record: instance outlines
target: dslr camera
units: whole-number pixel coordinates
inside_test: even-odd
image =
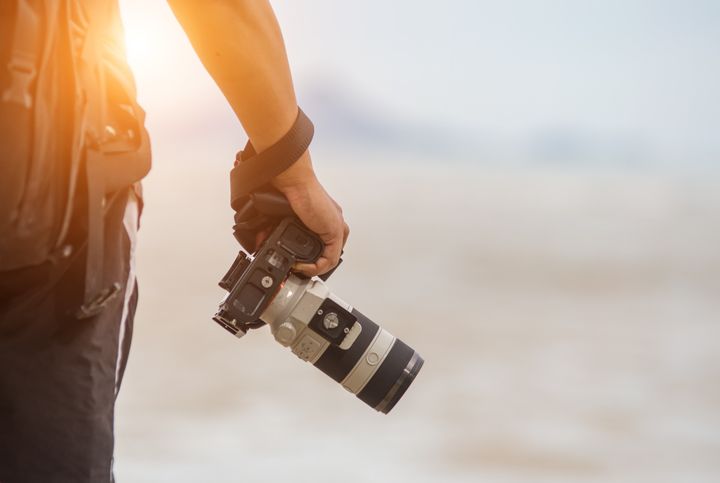
[[[325,283],[330,273],[322,277],[309,278],[291,270],[296,262],[312,263],[317,260],[324,248],[322,241],[295,216],[285,216],[275,227],[271,234],[252,256],[241,251],[219,285],[227,291],[213,320],[237,337],[242,337],[248,330],[268,325],[276,341],[288,348],[299,358],[312,364],[377,411],[388,413],[404,395],[423,365],[423,358],[412,348],[372,321],[332,292]]]

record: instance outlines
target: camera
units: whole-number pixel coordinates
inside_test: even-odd
[[[237,337],[243,337],[249,330],[268,325],[276,341],[289,349],[301,359],[312,364],[377,411],[388,413],[402,397],[414,380],[425,361],[415,350],[368,318],[330,291],[325,282],[332,272],[320,277],[309,278],[291,271],[296,262],[312,263],[317,260],[324,248],[321,239],[294,216],[286,216],[278,223],[270,235],[251,257],[242,250],[219,284],[227,292],[213,320]]]

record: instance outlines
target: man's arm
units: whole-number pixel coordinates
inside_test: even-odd
[[[262,151],[276,142],[291,128],[297,114],[297,103],[281,31],[268,0],[167,0],[189,38],[196,52],[232,107],[257,151]],[[326,247],[320,259],[315,264],[298,267],[308,275],[316,275],[328,271],[338,263],[341,251],[349,232],[340,207],[326,192],[315,176],[309,152],[305,152],[296,163],[273,180],[272,184],[286,196],[297,215],[310,229],[319,234]]]

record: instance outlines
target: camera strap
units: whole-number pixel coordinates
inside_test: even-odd
[[[235,210],[239,210],[245,202],[247,196],[265,185],[296,162],[308,148],[313,137],[314,127],[312,123],[300,108],[295,121],[289,131],[279,140],[274,144],[260,153],[256,152],[249,140],[244,149],[237,154],[235,164],[230,174],[231,184],[231,205]]]

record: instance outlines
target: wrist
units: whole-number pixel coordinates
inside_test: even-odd
[[[317,179],[313,168],[309,151],[305,151],[301,157],[287,169],[275,177],[271,182],[272,186],[287,195],[290,192],[306,187],[311,184],[316,183]]]

